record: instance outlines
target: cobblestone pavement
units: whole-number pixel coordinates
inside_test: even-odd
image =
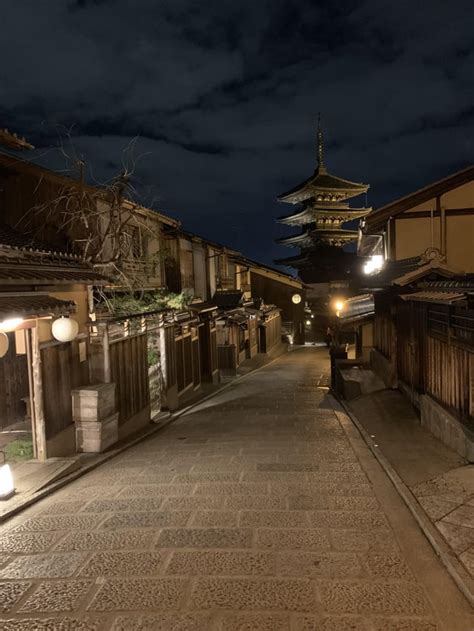
[[[394,490],[348,420],[320,385],[327,370],[327,354],[317,348],[295,350],[200,405],[165,429],[29,509],[2,527],[0,534],[0,629],[11,629],[227,631],[363,631],[467,631],[474,628],[473,612],[452,582]]]

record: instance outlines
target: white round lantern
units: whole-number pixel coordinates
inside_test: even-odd
[[[9,348],[9,341],[8,337],[6,333],[0,332],[0,358],[4,357],[7,353]]]
[[[61,317],[53,322],[52,327],[52,334],[55,339],[61,342],[69,342],[76,338],[78,334],[79,327],[78,323],[74,319],[67,317]]]
[[[292,295],[292,301],[294,304],[298,304],[300,303],[302,299],[300,294],[296,293]]]

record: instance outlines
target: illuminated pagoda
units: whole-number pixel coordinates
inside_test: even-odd
[[[276,243],[300,248],[300,255],[277,260],[276,263],[297,268],[303,281],[309,283],[321,283],[347,277],[356,260],[356,254],[342,249],[358,239],[358,231],[343,228],[345,224],[363,217],[370,212],[371,208],[350,206],[348,200],[368,191],[369,185],[346,180],[328,173],[324,163],[324,149],[322,132],[319,127],[317,135],[317,152],[318,164],[313,175],[301,184],[278,197],[278,201],[293,204],[301,204],[300,208],[291,214],[281,217],[276,221],[287,225],[300,228],[300,232],[294,235],[278,239]]]

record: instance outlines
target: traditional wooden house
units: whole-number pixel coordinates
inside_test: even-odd
[[[25,430],[25,437],[31,437],[34,455],[41,460],[51,457],[75,452],[75,443],[71,393],[73,388],[90,383],[89,365],[88,306],[89,289],[92,284],[99,285],[105,282],[104,277],[89,265],[82,262],[78,257],[61,252],[50,251],[4,224],[0,224],[0,347],[0,425],[4,442],[15,437],[9,432]],[[66,316],[59,326],[70,323],[68,317],[72,313],[77,324],[77,334],[69,342],[61,342],[53,336],[55,322]]]
[[[474,459],[473,438],[470,433],[474,426],[473,387],[474,363],[472,299],[474,263],[474,167],[469,167],[375,211],[364,219],[359,242],[359,253],[371,257],[366,264],[366,288],[374,297],[373,349],[371,353],[371,364],[387,386],[400,388],[420,410],[421,422],[466,458]]]

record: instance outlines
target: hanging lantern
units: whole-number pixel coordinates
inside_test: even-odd
[[[294,304],[298,304],[301,302],[302,298],[300,294],[296,293],[292,295],[292,301]]]
[[[9,341],[8,337],[6,333],[0,332],[0,358],[4,357],[7,353],[9,348]]]
[[[55,339],[61,342],[69,342],[73,340],[77,337],[79,328],[78,322],[73,319],[68,317],[61,317],[53,322],[52,327],[52,334]]]

